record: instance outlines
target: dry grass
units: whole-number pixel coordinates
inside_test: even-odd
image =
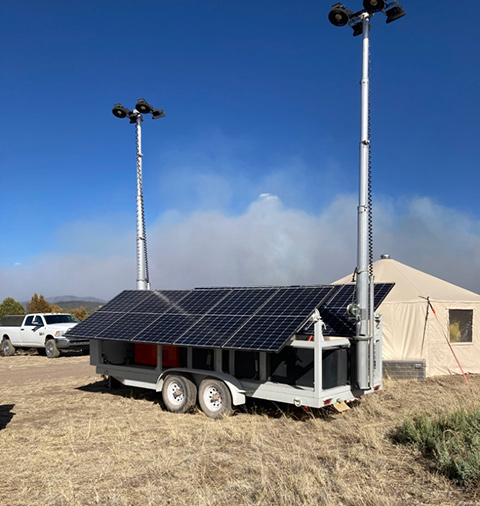
[[[393,443],[389,435],[406,417],[421,413],[434,414],[438,412],[479,405],[480,377],[471,377],[475,395],[470,392],[460,376],[429,380],[426,384],[386,382],[384,391],[366,398],[356,407],[342,414],[304,413],[300,411],[283,411],[264,405],[219,421],[208,419],[201,413],[174,415],[162,410],[155,395],[137,390],[107,391],[102,383],[87,377],[82,379],[66,378],[62,380],[3,384],[0,413],[0,460],[2,467],[0,504],[9,506],[42,505],[54,506],[79,505],[123,506],[138,505],[319,505],[364,505],[381,506],[423,504],[472,506],[480,500],[476,490],[459,488],[437,474],[416,451]],[[25,360],[42,360],[34,356],[15,361],[0,357],[0,368],[25,367]],[[88,359],[83,357],[65,357],[74,364]]]

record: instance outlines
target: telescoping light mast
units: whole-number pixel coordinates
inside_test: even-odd
[[[114,105],[112,112],[118,119],[129,118],[131,124],[136,124],[136,150],[137,182],[136,211],[137,219],[137,236],[136,240],[137,260],[137,290],[146,290],[150,289],[147,248],[143,195],[142,170],[141,128],[141,124],[143,120],[143,114],[151,114],[153,119],[166,117],[162,109],[155,109],[145,99],[141,98],[137,102],[134,110],[132,111],[126,108],[119,103]]]
[[[363,35],[361,93],[361,121],[359,167],[359,195],[357,213],[357,265],[355,270],[356,276],[356,302],[348,307],[350,314],[356,319],[356,328],[355,341],[353,345],[355,362],[352,366],[353,372],[352,379],[359,390],[366,390],[371,387],[372,380],[371,376],[373,356],[374,317],[373,300],[373,273],[371,267],[373,260],[372,244],[369,240],[369,232],[371,228],[370,169],[369,165],[370,153],[369,124],[369,37],[370,21],[375,13],[383,13],[386,17],[386,24],[403,17],[406,13],[397,1],[387,3],[383,0],[363,0],[363,10],[357,12],[349,11],[341,2],[333,5],[328,16],[330,22],[334,25],[339,27],[349,25],[353,30],[353,36]]]

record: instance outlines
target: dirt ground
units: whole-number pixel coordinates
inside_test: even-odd
[[[413,450],[393,443],[391,433],[406,417],[421,413],[435,415],[441,411],[480,406],[480,377],[469,377],[474,389],[471,393],[461,377],[436,378],[425,382],[386,382],[384,391],[368,396],[355,407],[341,414],[321,411],[308,412],[265,403],[251,404],[234,416],[217,421],[207,418],[199,411],[182,415],[171,414],[162,409],[158,394],[133,389],[108,390],[85,356],[63,356],[54,360],[36,355],[16,357],[0,357],[0,379],[2,386],[0,402],[0,504],[7,506],[67,506],[100,505],[104,506],[185,505],[369,505],[373,506],[422,505],[480,505],[480,496],[476,487],[465,489],[457,486],[435,472],[429,463]]]
[[[32,355],[15,355],[12,357],[0,357],[0,385],[8,384],[21,385],[30,382],[35,382],[56,381],[65,378],[90,378],[93,380],[97,378],[94,367],[90,366],[89,361],[89,357],[75,355],[73,356],[66,356],[62,355],[57,359],[49,359],[45,357]]]

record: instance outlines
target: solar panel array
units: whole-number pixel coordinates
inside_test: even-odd
[[[318,309],[325,324],[324,336],[349,337],[355,334],[355,321],[350,318],[347,313],[347,307],[350,303],[354,303],[356,299],[356,285],[353,284],[337,285],[339,288],[337,292],[327,299],[322,302]],[[380,283],[375,284],[374,297],[374,310],[377,310],[394,285],[390,283]]]
[[[154,291],[140,290],[124,291],[88,318],[68,331],[68,336],[95,339],[102,339],[171,345],[264,351],[278,351],[294,335],[308,325],[308,319],[317,307],[326,325],[326,335],[351,336],[354,327],[346,312],[346,306],[355,299],[355,285],[320,285],[316,286],[221,288],[200,288],[192,290],[174,290]],[[394,285],[388,284],[377,284],[375,291],[375,308],[379,305]]]

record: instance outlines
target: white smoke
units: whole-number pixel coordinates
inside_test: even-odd
[[[264,192],[241,213],[233,215],[220,211],[199,211],[184,215],[173,210],[162,213],[148,231],[149,266],[152,288],[188,288],[196,286],[314,284],[331,282],[353,271],[356,264],[356,195],[340,195],[326,208],[317,214],[284,205],[278,196]],[[134,289],[136,285],[135,228],[98,222],[69,224],[58,234],[69,248],[32,257],[29,262],[0,271],[0,300],[9,296],[25,302],[36,292],[47,296],[64,295],[91,296],[108,299],[125,289]],[[480,292],[480,223],[472,217],[438,204],[427,198],[414,198],[404,203],[377,199],[374,207],[375,259],[382,253],[388,253],[395,259],[469,289]]]
[[[150,260],[156,286],[167,287],[177,286],[184,287],[204,285],[236,285],[309,284],[324,283],[331,280],[332,272],[341,273],[355,263],[355,218],[351,216],[351,210],[356,208],[351,197],[341,197],[320,215],[312,215],[297,209],[286,208],[277,196],[269,194],[263,194],[239,216],[230,216],[217,212],[202,212],[194,213],[181,223],[159,222],[153,229]]]

